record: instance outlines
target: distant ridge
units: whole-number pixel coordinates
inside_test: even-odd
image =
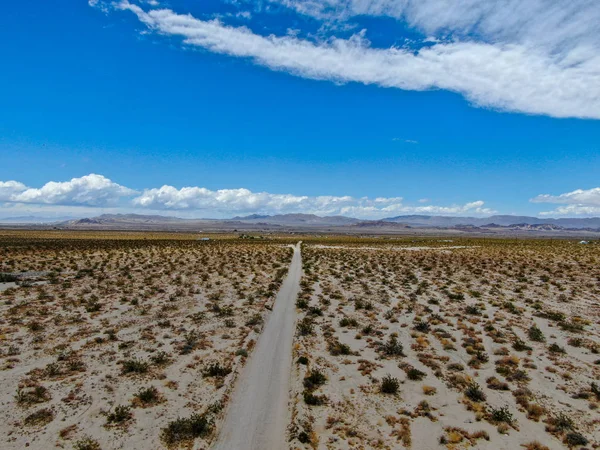
[[[45,224],[68,229],[144,230],[213,231],[326,231],[333,231],[342,233],[413,234],[423,233],[478,234],[530,234],[534,233],[552,235],[594,235],[600,233],[600,218],[576,218],[544,219],[526,216],[498,215],[480,218],[472,217],[417,215],[396,216],[378,220],[364,220],[343,216],[322,216],[298,213],[273,215],[255,214],[233,217],[229,219],[194,219],[157,215],[125,214],[104,214],[99,216]],[[27,226],[27,223],[5,222],[7,227],[9,223],[15,226]],[[33,226],[45,226],[40,222],[28,222]]]
[[[381,219],[386,222],[403,223],[413,226],[430,227],[453,227],[461,225],[470,225],[480,227],[499,227],[497,226],[507,227],[521,225],[555,225],[559,227],[580,229],[587,228],[595,229],[600,228],[600,218],[596,217],[592,218],[562,218],[558,219],[546,218],[539,218],[527,216],[497,215],[483,218],[469,217],[445,216],[411,215],[405,215]]]

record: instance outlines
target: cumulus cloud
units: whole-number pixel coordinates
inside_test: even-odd
[[[576,204],[598,206],[600,207],[600,187],[587,190],[577,189],[577,190],[555,196],[547,194],[540,195],[530,200],[535,203],[544,203],[567,204]]]
[[[325,215],[334,215],[338,214],[359,217],[379,218],[402,213],[459,214],[469,213],[478,214],[487,214],[495,212],[485,207],[483,200],[465,204],[445,207],[441,206],[414,206],[404,205],[402,197],[378,197],[373,199],[365,197],[357,198],[349,196],[300,196],[289,194],[276,194],[265,192],[253,192],[247,189],[233,189],[211,190],[199,187],[186,187],[179,189],[171,185],[146,190],[132,201],[134,206],[158,210],[200,210],[227,213],[311,213]]]
[[[0,181],[0,201],[9,201],[14,196],[26,190],[27,188],[25,184],[15,181],[8,181],[4,182]]]
[[[541,215],[589,215],[600,214],[600,188],[594,188],[586,190],[580,189],[558,195],[543,194],[529,200],[534,203],[548,203],[566,205],[558,207],[555,210],[542,212]]]
[[[485,207],[483,201],[470,202],[462,205],[440,206],[431,205],[421,206],[405,205],[402,197],[390,197],[316,196],[255,192],[245,188],[212,190],[197,186],[178,188],[167,185],[157,188],[149,188],[140,192],[118,184],[101,175],[91,174],[65,182],[49,182],[40,188],[33,188],[16,181],[0,181],[0,207],[6,209],[18,209],[29,208],[33,205],[46,211],[65,212],[72,206],[77,206],[79,211],[91,212],[96,208],[120,208],[125,211],[174,211],[188,215],[197,213],[205,217],[229,217],[234,214],[247,213],[279,214],[292,213],[310,213],[324,215],[346,215],[363,218],[379,218],[406,213],[441,214],[473,214],[480,215],[496,212]]]
[[[40,188],[27,187],[23,184],[16,181],[0,182],[0,200],[5,202],[20,203],[63,205],[107,206],[116,204],[121,197],[134,195],[136,191],[120,185],[101,175],[91,174],[79,178],[75,178],[65,182],[49,182]]]
[[[504,110],[563,117],[600,118],[600,2],[588,0],[559,0],[551,5],[541,0],[508,0],[500,3],[478,0],[464,0],[451,3],[447,0],[328,0],[324,2],[291,0],[278,0],[299,11],[318,17],[341,17],[364,14],[397,17],[429,33],[453,38],[432,41],[418,49],[390,48],[374,48],[361,32],[346,40],[330,36],[327,40],[313,41],[293,35],[260,35],[245,27],[233,27],[216,20],[200,20],[188,14],[180,14],[168,9],[146,9],[122,0],[116,8],[132,11],[149,29],[162,34],[182,37],[185,44],[232,56],[250,58],[258,64],[304,77],[342,82],[355,82],[409,90],[442,89],[460,93],[474,104]]]

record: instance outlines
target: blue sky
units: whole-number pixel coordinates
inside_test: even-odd
[[[493,1],[459,0],[452,12],[445,12],[442,0],[384,2],[379,0],[182,1],[89,1],[51,2],[36,0],[5,4],[0,19],[0,60],[0,218],[33,214],[41,216],[81,216],[104,212],[156,213],[189,217],[229,217],[237,214],[303,212],[376,218],[407,214],[488,215],[494,213],[558,216],[600,216],[600,43],[599,32],[600,5],[584,1],[559,1],[541,16],[539,0],[516,1],[519,24],[495,10]]]

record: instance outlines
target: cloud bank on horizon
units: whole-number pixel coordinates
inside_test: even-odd
[[[183,212],[206,217],[226,218],[236,214],[253,213],[274,214],[297,213],[310,213],[322,215],[344,215],[362,218],[380,218],[397,214],[450,214],[454,215],[467,214],[482,215],[494,213],[491,209],[484,207],[484,201],[474,201],[461,205],[442,206],[430,205],[413,206],[404,204],[402,197],[357,198],[350,196],[304,196],[263,192],[253,192],[245,188],[212,190],[201,187],[188,187],[178,188],[166,185],[158,188],[149,188],[139,192],[114,182],[102,175],[90,174],[85,176],[62,182],[50,181],[40,188],[33,188],[17,181],[0,181],[0,206],[6,210],[17,211],[21,208],[39,206],[41,211],[50,211],[49,206],[61,207],[57,210],[63,213],[69,211],[63,207],[83,207],[87,213],[93,213],[94,209],[105,208],[130,212],[158,211]]]
[[[51,181],[39,188],[29,187],[18,181],[0,181],[0,213],[16,213],[20,211],[57,212],[62,213],[80,211],[91,214],[107,207],[114,212],[158,212],[183,213],[197,217],[227,218],[234,215],[255,213],[268,214],[307,213],[322,215],[342,215],[359,218],[374,219],[406,214],[445,215],[465,215],[484,216],[498,213],[480,200],[472,201],[458,205],[432,205],[419,199],[416,205],[406,204],[402,197],[388,197],[316,196],[255,192],[245,188],[212,190],[195,186],[178,188],[167,185],[161,187],[136,190],[119,184],[100,174],[90,174],[81,177],[59,182]],[[555,196],[541,195],[529,200],[535,203],[550,203],[563,205],[554,210],[540,213],[540,215],[559,216],[571,215],[588,216],[600,214],[600,187],[588,190],[579,190]]]
[[[179,12],[163,7],[157,2],[120,0],[116,2],[93,0],[90,5],[107,11],[111,9],[132,11],[149,32],[180,38],[183,44],[234,57],[251,59],[256,64],[306,78],[327,80],[339,83],[355,82],[416,91],[439,89],[459,93],[474,105],[506,111],[552,116],[600,119],[600,2],[593,0],[508,0],[501,2],[485,0],[300,0],[271,0],[266,2],[234,1],[239,10],[236,16],[250,18],[257,9],[293,13],[316,20],[321,26],[318,33],[295,29],[281,35],[258,26],[253,30],[251,20],[244,26],[228,24],[226,14],[213,18],[197,18],[183,11]],[[423,36],[421,40],[387,47],[374,46],[368,38],[370,30],[364,27],[348,37],[336,37],[340,30],[353,29],[360,17],[391,18]]]

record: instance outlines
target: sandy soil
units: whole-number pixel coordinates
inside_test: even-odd
[[[208,448],[218,428],[220,411],[225,405],[235,379],[256,342],[289,266],[293,251],[281,245],[234,239],[204,243],[195,241],[157,240],[144,236],[138,239],[104,239],[52,240],[12,239],[0,242],[0,272],[21,274],[25,271],[44,271],[23,284],[5,283],[0,298],[0,449],[46,449],[50,448],[103,449],[154,449],[182,445],[199,449]]]
[[[250,450],[278,450],[286,447],[286,431],[289,419],[288,410],[288,401],[290,373],[292,362],[292,347],[295,317],[295,301],[300,289],[301,267],[300,243],[294,249],[293,259],[288,273],[277,296],[273,310],[251,356],[238,381],[228,407],[226,417],[214,449],[219,450],[241,449]]]
[[[458,246],[446,253],[424,248],[408,252],[363,250],[360,246],[306,246],[303,250],[304,273],[299,301],[299,327],[295,338],[292,389],[291,449],[438,449],[528,449],[597,448],[600,441],[599,397],[600,361],[600,274],[597,251],[568,242],[529,242]]]

